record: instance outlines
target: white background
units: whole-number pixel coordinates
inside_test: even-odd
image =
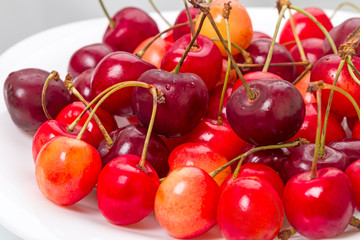
[[[49,28],[67,23],[91,18],[104,17],[103,13],[97,0],[6,0],[0,0],[0,54],[17,42],[33,34]],[[104,3],[107,7],[111,16],[120,9],[125,6],[135,6],[148,11],[152,10],[151,6],[147,0],[104,0]],[[314,6],[333,9],[342,1],[328,0],[321,0],[315,1],[311,0],[293,0],[292,4],[302,7]],[[161,11],[182,9],[183,5],[183,0],[153,0]],[[275,0],[242,0],[241,2],[244,6],[255,7],[253,6],[271,7],[275,6]],[[20,240],[18,238],[0,226],[0,239],[5,240]],[[359,0],[352,0],[351,2],[360,4]],[[354,11],[347,7],[343,9]],[[4,79],[0,79],[1,84]]]

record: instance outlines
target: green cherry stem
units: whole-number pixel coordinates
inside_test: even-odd
[[[358,70],[357,69],[352,62],[350,57],[347,58],[349,59],[346,59],[348,65],[350,65],[353,72],[360,78],[360,71]]]
[[[44,113],[48,120],[51,120],[52,118],[49,113],[46,106],[46,100],[45,95],[46,97],[46,92],[49,82],[53,79],[57,81],[60,79],[58,72],[54,71],[52,71],[49,75],[45,81],[42,89],[41,100],[42,108],[44,112]]]
[[[360,78],[360,73],[358,72],[356,68],[353,64],[351,60],[351,57],[350,56],[346,58],[347,67],[350,74],[353,79],[356,83],[360,85],[360,81],[357,76],[359,76]]]
[[[109,27],[112,29],[116,28],[115,27],[115,23],[114,21],[110,16],[107,10],[106,9],[105,5],[104,5],[102,0],[99,0],[99,2],[104,13],[109,21]]]
[[[154,10],[166,24],[170,27],[172,26],[162,14],[161,12],[157,7],[152,0],[149,0],[149,2]]]
[[[191,24],[193,20],[192,20],[188,5],[186,0],[183,0],[185,8],[186,13],[187,15],[188,21],[190,28],[192,38],[194,38],[195,34],[195,29],[193,24]],[[194,45],[197,46],[197,44],[195,41]]]
[[[311,176],[310,174],[311,179],[317,178],[318,177],[317,172],[317,164],[319,156],[319,152],[321,133],[321,90],[320,88],[317,92],[316,90],[317,108],[317,126],[315,142],[315,147],[312,165],[311,170]]]
[[[310,143],[305,139],[301,138],[299,139],[294,141],[281,144],[272,145],[264,146],[257,147],[253,148],[246,152],[233,159],[219,168],[210,173],[211,178],[212,177],[214,177],[218,174],[223,170],[235,163],[242,158],[246,158],[249,155],[256,152],[264,150],[277,149],[283,148],[287,148],[294,147]]]
[[[360,12],[360,7],[359,7],[354,4],[350,2],[344,2],[340,4],[335,8],[335,9],[333,13],[330,17],[331,20],[336,14],[339,10],[345,6],[349,6],[356,10],[356,11]]]
[[[299,53],[300,53],[301,59],[304,62],[308,62],[308,61],[305,54],[304,50],[299,37],[296,31],[296,27],[294,21],[291,9],[287,9],[289,10],[290,20],[290,22],[292,30]]]

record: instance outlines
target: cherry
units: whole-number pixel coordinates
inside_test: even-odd
[[[272,40],[268,39],[261,38],[253,40],[249,46],[246,50],[249,54],[254,64],[264,64],[266,61],[271,44]],[[275,43],[274,48],[273,54],[271,59],[271,63],[288,63],[295,62],[291,54],[288,49],[287,49],[279,43]],[[294,81],[297,75],[297,71],[295,66],[270,66],[267,71],[273,73],[290,82]],[[245,73],[257,71],[262,71],[262,67],[252,67],[248,70],[242,71]],[[237,60],[238,63],[245,63],[245,60],[240,53]]]
[[[95,69],[88,69],[84,71],[83,72],[73,79],[73,84],[74,88],[78,91],[85,100],[89,102],[93,99],[91,87],[92,77],[94,70]],[[78,98],[73,95],[72,96],[72,97],[74,101],[78,101]]]
[[[160,225],[172,236],[176,238],[193,238],[200,235],[213,227],[216,223],[216,212],[218,201],[220,194],[220,189],[216,182],[203,170],[196,167],[187,166],[180,167],[170,172],[168,176],[161,183],[155,197],[155,205],[154,209],[156,218]]]
[[[219,168],[228,162],[228,161],[223,155],[219,153],[207,146],[201,143],[188,142],[178,146],[174,149],[171,152],[168,159],[169,166],[171,171],[177,168],[185,166],[191,166],[198,167],[204,170],[209,173]],[[228,167],[222,171],[213,178],[217,183],[220,186],[227,176],[229,176],[232,168]]]
[[[309,38],[315,38],[324,39],[325,37],[324,33],[321,30],[313,21],[303,14],[297,11],[293,16],[293,18],[295,25],[296,32],[300,40],[303,40]],[[311,7],[303,9],[314,17],[324,26],[327,31],[330,31],[333,27],[333,26],[329,18],[322,9],[314,7]],[[291,26],[290,19],[285,23],[280,34],[279,41],[280,44],[291,42],[295,40]],[[296,44],[290,44],[286,46],[289,50]]]
[[[146,217],[153,210],[155,195],[159,185],[159,179],[155,171],[150,164],[145,163],[144,170],[140,170],[139,165],[140,157],[135,155],[127,154],[118,157],[114,159],[102,169],[97,182],[97,192],[98,206],[100,211],[105,218],[111,222],[118,225],[128,225],[138,222]]]
[[[173,40],[175,41],[182,37],[182,36],[186,34],[191,33],[190,26],[182,26],[184,27],[174,28],[172,36],[173,36]],[[176,25],[190,21],[188,19],[186,9],[183,9],[179,14],[176,19],[174,25]],[[199,13],[200,12],[199,9],[193,7],[189,7],[189,12],[192,19],[195,19],[196,17]],[[195,25],[193,22],[192,24],[195,26]]]
[[[138,125],[129,125],[118,129],[110,133],[110,137],[112,138],[114,142],[113,146],[109,149],[105,140],[100,143],[97,149],[99,152],[102,159],[102,165],[104,166],[115,158],[119,156],[127,154],[131,154],[141,156],[145,140],[147,129]],[[147,162],[152,165],[152,166],[160,177],[165,177],[169,171],[168,158],[170,151],[162,140],[153,132],[150,137],[149,144],[147,148],[146,159]]]
[[[52,139],[59,136],[62,136],[70,138],[76,138],[80,131],[82,127],[77,126],[71,131],[68,130],[69,125],[65,123],[59,121],[53,120],[47,120],[38,128],[33,137],[32,144],[32,152],[34,163],[36,163],[36,159],[38,154],[44,145]],[[93,139],[91,133],[86,130],[82,136],[82,140],[90,144],[96,148],[97,144]]]
[[[267,145],[279,143],[287,140],[294,136],[301,126],[305,115],[305,105],[302,97],[298,90],[291,84],[287,81],[270,79],[264,79],[260,80],[255,80],[248,83],[249,87],[257,94],[255,100],[250,100],[245,91],[244,85],[237,89],[229,98],[227,104],[227,118],[230,125],[236,134],[240,136],[243,140],[256,145]]]
[[[360,139],[360,122],[357,118],[354,122],[352,133],[352,138]]]
[[[219,108],[220,100],[223,89],[223,85],[219,85],[210,91],[209,96],[209,101],[207,110],[205,116],[212,119],[217,119],[219,112]],[[226,88],[226,91],[224,97],[222,109],[222,114],[221,116],[223,120],[227,120],[226,113],[226,107],[227,101],[232,92],[233,86],[233,84],[229,83]]]
[[[156,23],[147,13],[140,9],[133,7],[126,7],[117,12],[112,19],[114,23],[114,26],[109,25],[104,34],[103,38],[103,42],[107,44],[115,49],[120,51],[133,52],[136,47],[144,40],[159,33],[159,30]]]
[[[317,171],[317,177],[311,178],[311,172],[306,172],[293,177],[285,186],[283,197],[284,210],[288,220],[292,227],[305,237],[313,239],[328,238],[334,237],[343,232],[348,225],[354,213],[354,205],[352,195],[352,188],[349,180],[345,173],[338,169],[328,167]]]
[[[286,162],[285,163],[285,168],[284,166],[286,178],[287,181],[297,174],[309,171],[311,170],[315,148],[315,144],[306,144],[293,149]],[[317,164],[317,168],[320,169],[332,167],[337,168],[343,171],[350,165],[350,161],[346,154],[340,151],[330,147],[325,146],[325,155],[319,157]]]
[[[70,59],[68,67],[68,73],[74,78],[76,77],[84,71],[88,69],[90,69],[95,68],[102,58],[111,53],[114,51],[111,47],[103,43],[94,43],[96,44],[92,44],[81,47],[81,48],[74,52]]]
[[[219,78],[216,84],[216,86],[218,86],[224,83],[228,66],[228,59],[223,57],[222,64],[222,70]],[[230,69],[229,72],[228,80],[228,84],[230,83],[234,83],[238,78],[237,74],[235,70],[236,69]]]
[[[348,138],[345,138],[337,140],[331,142],[328,146],[343,152],[346,154],[349,159],[350,162],[353,162],[359,159],[360,159],[360,151],[359,153],[360,145],[360,139]]]
[[[49,199],[59,205],[71,205],[79,201],[91,192],[95,185],[101,169],[101,159],[95,148],[89,144],[81,140],[65,137],[55,137],[46,144],[43,147],[39,153],[36,161],[35,168],[36,181],[41,192]]]
[[[193,46],[186,56],[185,60],[181,66],[180,71],[182,73],[190,72],[198,75],[205,83],[209,91],[214,87],[218,80],[220,76],[222,69],[222,57],[218,47],[208,38],[204,36],[200,35],[196,38],[197,46]],[[191,34],[186,34],[177,40],[165,55],[162,61],[161,65],[161,69],[165,70],[170,71],[174,70],[189,44],[191,40]],[[204,61],[204,59],[211,59],[211,61]]]
[[[323,57],[317,61],[313,67],[311,74],[311,81],[315,81],[322,80],[326,83],[332,85],[334,81],[341,59],[339,55],[331,54]],[[349,72],[347,66],[346,62],[337,81],[337,86],[345,90],[354,98],[358,105],[360,104],[360,86],[352,78]],[[357,115],[355,109],[350,101],[346,97],[339,93],[335,91],[333,98],[331,106],[331,111],[339,115],[344,116],[351,117]],[[328,100],[330,94],[330,90],[322,90],[322,102],[326,107]],[[360,58],[353,56],[352,61],[356,68],[360,70]]]
[[[44,113],[41,102],[41,96],[44,84],[50,73],[40,69],[30,68],[26,69],[22,69],[9,74],[4,83],[4,97],[7,108],[12,120],[16,126],[25,131],[33,132],[37,130],[41,124],[47,120],[47,118]],[[67,105],[71,103],[71,97],[69,92],[65,87],[62,81],[50,81],[46,93],[46,106],[49,111],[50,116],[54,117]]]
[[[252,41],[253,40],[258,39],[260,38],[264,38],[271,39],[273,38],[268,35],[262,32],[258,31],[253,31]]]
[[[137,80],[143,72],[156,67],[151,64],[130,53],[118,51],[108,55],[97,65],[93,74],[92,85],[92,94],[94,98],[107,88],[113,86],[114,84],[130,80]],[[133,88],[125,88],[113,94],[107,99],[103,103],[101,107],[113,115],[128,116],[134,115],[131,103],[131,99]]]
[[[164,93],[165,103],[159,104],[157,110],[153,131],[158,134],[168,137],[175,137],[183,135],[194,129],[204,115],[205,114],[208,102],[208,91],[203,79],[192,73],[173,73],[158,69],[156,69],[147,71],[139,77],[139,81],[154,85]],[[146,89],[139,88],[135,88],[133,94],[133,108],[139,121],[143,125],[148,125],[150,119],[153,99]]]
[[[85,108],[84,104],[79,101],[70,104],[63,108],[59,113],[56,118],[57,121],[63,122],[68,124],[72,124],[82,112]],[[100,122],[102,123],[107,132],[111,132],[117,129],[117,124],[113,116],[104,110],[100,108],[96,112],[96,114],[99,118]],[[95,119],[91,119],[91,120],[87,126],[87,130],[90,132],[93,137],[93,141],[98,145],[104,138],[103,134],[96,122]],[[89,116],[90,113],[87,111],[81,118],[79,122],[79,126],[83,126]]]
[[[274,239],[280,230],[283,222],[284,215],[281,201],[278,195],[271,185],[265,180],[255,177],[239,177],[228,185],[222,193],[218,203],[217,214],[217,221],[222,235],[227,239]]]
[[[249,15],[246,9],[240,2],[236,1],[231,1],[231,13],[228,20],[229,22],[231,41],[239,46],[244,49],[248,47],[252,38],[253,29],[252,28],[252,23]],[[210,12],[221,34],[226,40],[227,33],[225,24],[225,20],[222,14],[223,14],[224,3],[228,3],[228,0],[216,0],[211,2],[210,8]],[[215,31],[210,21],[206,19],[201,29],[200,34],[206,36],[211,39],[212,38],[219,38]],[[215,43],[219,48],[221,52],[222,56],[226,57],[227,54],[223,46],[220,41],[215,41]],[[236,55],[241,52],[232,45],[231,50],[232,55]],[[198,29],[200,21],[200,16],[195,24]]]
[[[356,209],[359,211],[360,209],[360,178],[359,180],[360,172],[360,159],[358,159],[355,161],[347,167],[345,173],[348,177],[350,180],[351,184],[353,188],[353,195]]]
[[[337,48],[342,44],[344,44],[348,35],[355,30],[355,28],[359,26],[360,24],[360,18],[351,18],[346,20],[340,24],[329,31],[329,33],[335,44]],[[333,52],[333,51],[328,40],[326,39],[325,38],[322,48],[322,52],[323,56],[334,53]],[[356,56],[360,56],[360,46],[358,46],[355,50],[356,52]]]
[[[247,73],[243,76],[246,82],[249,82],[254,80],[265,79],[277,79],[284,80],[283,78],[276,74],[269,72],[256,71],[254,72]],[[238,88],[243,85],[241,79],[238,79],[234,84],[232,89],[232,93],[233,92]]]

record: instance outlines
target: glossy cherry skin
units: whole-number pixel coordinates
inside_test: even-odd
[[[308,62],[313,64],[322,57],[322,46],[324,41],[323,39],[315,38],[308,38],[301,41],[301,44],[305,53],[306,58]],[[295,62],[302,62],[301,56],[297,45],[295,45],[289,50],[293,57]],[[297,67],[297,71],[299,74],[305,70],[305,66],[298,65]]]
[[[191,33],[190,26],[187,25],[187,26],[180,27],[173,30],[173,40],[175,41],[179,39],[181,37],[186,34]],[[188,17],[186,11],[186,9],[183,9],[179,14],[176,19],[174,25],[176,25],[190,21],[188,19]],[[196,17],[199,13],[200,12],[199,9],[193,7],[189,7],[189,12],[192,19],[195,19]],[[192,23],[194,26],[195,28],[195,25],[196,24]]]
[[[332,54],[323,57],[317,61],[313,68],[311,72],[311,81],[317,81],[322,80],[326,83],[332,85],[341,59],[338,55]],[[347,63],[345,63],[343,68],[338,79],[337,86],[348,92],[354,99],[359,106],[360,103],[360,86],[352,78],[348,70]],[[355,109],[349,100],[344,96],[340,93],[336,92],[335,91],[331,107],[331,111],[339,115],[349,117],[356,116],[356,112]],[[330,94],[330,90],[322,90],[322,103],[325,107],[327,105],[329,96]],[[352,57],[352,61],[356,68],[360,70],[360,58],[356,56]]]
[[[35,174],[37,183],[40,190],[47,198],[59,205],[65,206],[74,204],[89,194],[94,187],[101,169],[101,159],[98,153],[94,147],[84,141],[66,137],[55,137],[46,144],[42,148],[38,155],[35,166]]]
[[[247,95],[244,86],[239,87],[229,98],[227,104],[227,119],[234,132],[244,140],[255,145],[267,145],[279,143],[287,140],[294,136],[299,129],[304,119],[305,113],[305,105],[302,97],[298,90],[291,84],[287,81],[270,79],[253,80],[247,84],[257,94],[257,98],[251,101]]]
[[[297,12],[293,15],[293,19],[296,27],[296,31],[300,39],[301,40],[309,38],[317,38],[324,39],[325,37],[324,33],[321,30],[314,22],[302,13]],[[333,26],[329,18],[322,9],[314,7],[304,8],[305,12],[306,11],[318,20],[324,27],[329,32],[333,27]],[[288,19],[280,33],[279,41],[281,44],[293,41],[295,40],[291,26],[290,19]],[[291,44],[287,46],[289,50],[290,48],[296,44]]]
[[[36,131],[41,124],[47,120],[47,118],[44,113],[41,102],[41,95],[44,83],[50,73],[41,69],[30,68],[26,69],[23,69],[10,73],[5,80],[4,85],[3,92],[7,109],[14,124],[22,130],[31,132]],[[46,106],[49,112],[50,116],[54,117],[67,105],[71,102],[71,97],[69,92],[65,87],[63,82],[59,80],[59,81],[52,80],[49,83],[46,93]]]
[[[284,80],[283,78],[278,75],[275,74],[270,72],[254,71],[256,72],[252,72],[244,74],[243,76],[246,82],[249,82],[254,80],[265,79],[277,79]],[[241,79],[238,79],[234,84],[232,89],[232,93],[233,92],[238,88],[243,85]]]
[[[146,217],[149,213],[153,211],[155,195],[160,183],[159,178],[153,168],[146,162],[143,171],[139,167],[140,156],[128,154],[116,158],[103,168],[99,176],[97,184],[97,192],[98,206],[100,211],[105,218],[111,222],[118,225],[129,225],[140,221]]]
[[[294,176],[300,173],[306,172],[311,170],[315,148],[315,144],[309,144],[303,145],[293,149],[286,162],[285,163],[285,173],[287,181]],[[343,171],[350,165],[350,161],[346,154],[342,152],[331,147],[325,146],[326,155],[322,157],[319,157],[317,164],[317,169],[321,169],[330,167],[337,168]]]
[[[235,133],[231,128],[229,124],[225,121],[221,124],[217,124],[217,120],[208,118],[203,118],[194,130],[187,134],[184,141],[191,142],[195,142],[202,143],[210,147],[225,156],[229,161],[243,153],[249,144],[243,140],[238,136]]]
[[[264,38],[271,39],[273,38],[268,35],[262,32],[258,31],[253,31],[252,41],[253,40],[258,39],[260,38]]]
[[[110,133],[110,137],[112,138],[114,142],[113,146],[109,149],[104,139],[97,148],[99,152],[102,159],[102,164],[104,166],[115,158],[119,156],[127,154],[131,154],[141,156],[145,139],[147,133],[147,129],[138,125],[128,125]],[[162,140],[153,132],[150,137],[149,144],[147,150],[146,156],[146,160],[155,170],[160,177],[165,177],[169,170],[168,162],[168,158],[170,151]]]
[[[34,134],[32,142],[32,155],[35,164],[36,160],[38,154],[44,145],[52,139],[59,136],[62,136],[70,138],[76,138],[82,128],[80,126],[76,126],[73,131],[68,131],[69,124],[54,120],[48,120],[41,125]],[[93,139],[91,133],[86,130],[82,136],[81,140],[85,141],[95,147],[98,145]]]
[[[102,43],[94,43],[96,44],[92,44],[84,46],[79,49],[71,56],[68,67],[68,73],[74,78],[80,74],[85,70],[95,68],[102,58],[111,53],[115,50],[106,44]]]
[[[156,67],[149,63],[130,53],[124,52],[115,52],[104,57],[95,69],[92,81],[92,93],[94,97],[100,94],[101,92],[115,84],[126,81],[137,81],[141,74],[148,70],[156,68]],[[113,115],[128,116],[134,115],[131,103],[131,99],[133,90],[132,86],[127,88],[122,89],[111,95],[101,106],[101,107]]]
[[[360,139],[360,122],[357,118],[354,122],[352,132],[352,138]]]
[[[222,56],[218,47],[208,38],[204,36],[200,35],[197,38],[197,47],[193,47],[189,52],[185,60],[180,69],[180,72],[183,73],[190,72],[198,75],[205,83],[209,91],[214,87],[218,80],[220,76],[222,69]],[[191,40],[191,34],[186,34],[177,40],[165,55],[162,61],[161,65],[161,69],[169,71],[173,71],[184,53],[189,44]],[[208,59],[205,62],[204,59]]]
[[[72,80],[74,88],[78,91],[85,100],[89,102],[93,100],[91,84],[92,82],[92,77],[94,70],[95,69],[88,69],[84,71]],[[74,101],[78,101],[79,99],[73,94],[72,93],[72,98]]]
[[[342,139],[336,140],[330,143],[329,144],[328,146],[343,152],[346,154],[350,161],[351,162],[353,162],[359,159],[360,159],[360,151],[359,153],[360,145],[360,139],[348,138],[344,138]]]
[[[252,40],[250,46],[246,50],[250,55],[254,63],[259,64],[264,64],[266,61],[268,53],[272,40],[270,39],[261,38],[259,39]],[[274,47],[274,51],[272,56],[271,63],[280,63],[295,62],[291,54],[287,48],[278,43],[276,43]],[[290,82],[291,82],[295,79],[297,75],[297,71],[295,66],[270,66],[267,71],[273,73]],[[248,70],[242,71],[245,73],[257,71],[262,71],[262,67],[252,67]],[[237,62],[242,63],[246,62],[240,53],[238,56]]]
[[[70,104],[62,109],[61,112],[57,115],[56,120],[62,122],[69,124],[72,124],[85,108],[85,105],[81,102],[77,101]],[[96,110],[96,114],[104,127],[109,133],[117,129],[117,124],[113,116],[104,110],[100,108]],[[103,134],[97,124],[94,118],[92,118],[87,126],[87,130],[90,132],[93,137],[93,139],[97,146],[104,138]],[[88,110],[80,120],[78,124],[79,126],[83,126],[90,114]]]
[[[158,104],[153,130],[156,133],[168,137],[175,137],[183,135],[194,129],[204,115],[205,114],[208,102],[208,91],[203,79],[192,73],[182,73],[176,74],[162,70],[150,70],[141,75],[139,81],[154,85],[164,93],[165,103]],[[153,98],[147,89],[139,88],[135,88],[133,95],[133,108],[140,123],[143,125],[148,126],[152,112]]]
[[[278,195],[271,185],[265,180],[255,177],[239,177],[228,185],[222,193],[218,203],[217,214],[217,222],[223,236],[227,239],[263,239],[269,240],[274,239],[280,230],[284,219],[283,207],[280,199]]]
[[[318,116],[317,111],[317,106],[316,102],[311,104],[306,104],[306,111],[305,118],[302,125],[299,130],[292,139],[293,140],[300,138],[304,138],[310,142],[315,144],[317,125],[318,127],[317,120]],[[326,136],[325,141],[325,145],[333,141],[344,138],[346,137],[346,133],[341,125],[331,113],[328,118]],[[321,130],[324,121],[326,108],[322,108],[322,121]]]
[[[205,115],[207,118],[216,119],[218,118],[219,110],[220,99],[222,94],[223,87],[223,83],[210,91],[209,96],[209,101],[207,110]],[[233,84],[229,83],[226,88],[224,97],[223,101],[222,112],[221,116],[223,120],[227,120],[226,113],[226,107],[227,101],[232,92]]]
[[[156,35],[159,31],[156,23],[147,13],[142,10],[138,8],[132,7],[126,7],[117,12],[112,19],[113,19],[115,23],[115,27],[111,29],[110,25],[106,30],[103,37],[103,42],[107,44],[115,49],[119,51],[133,52],[136,47],[144,40],[149,37]]]
[[[171,171],[177,168],[185,166],[191,166],[198,167],[204,170],[208,173],[210,173],[226,164],[228,161],[225,156],[212,149],[208,146],[204,144],[200,143],[192,142],[188,142],[178,146],[174,149],[171,152],[168,159],[169,166]],[[213,178],[217,183],[220,186],[223,181],[231,174],[231,169],[229,166]]]
[[[353,195],[356,209],[359,211],[360,209],[360,159],[358,159],[348,166],[345,172],[345,173],[348,177],[350,180],[353,190]]]
[[[222,64],[222,70],[219,78],[216,84],[216,86],[218,86],[224,84],[225,79],[228,66],[228,61],[226,57],[223,57]],[[235,70],[236,69],[230,68],[228,79],[228,84],[230,83],[234,83],[238,78],[238,76]]]
[[[293,228],[305,237],[312,239],[318,239],[335,237],[346,229],[354,212],[354,204],[352,194],[352,188],[349,179],[342,170],[334,168],[325,168],[317,171],[317,178],[311,178],[311,172],[307,172],[297,175],[288,182],[285,187],[283,197],[283,201],[285,213],[289,222]]]
[[[220,189],[216,182],[203,170],[199,168],[190,166],[185,166],[174,170],[162,181],[156,194],[154,211],[157,220],[164,230],[168,232],[172,237],[179,238],[193,238],[202,234],[212,228],[216,223],[216,210],[220,193]]]
[[[350,18],[346,20],[340,24],[329,31],[329,33],[335,44],[337,48],[338,49],[340,45],[345,43],[346,39],[350,33],[354,31],[360,24],[360,18],[358,17],[356,18]],[[333,52],[333,51],[328,40],[326,39],[325,38],[322,48],[322,52],[323,56],[334,53]],[[356,56],[360,57],[360,46],[359,46],[355,49],[356,52]]]

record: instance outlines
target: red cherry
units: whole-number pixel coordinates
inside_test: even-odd
[[[348,166],[345,172],[345,173],[348,177],[350,180],[353,190],[352,192],[354,197],[355,206],[358,211],[360,210],[360,159],[358,159]]]
[[[182,26],[184,27],[175,28],[173,31],[173,40],[175,41],[182,37],[182,36],[191,32],[190,27],[191,26]],[[174,25],[176,25],[190,21],[188,19],[186,9],[183,9],[179,14],[176,19]],[[195,19],[198,14],[199,14],[200,10],[196,8],[192,7],[189,7],[189,12],[192,19]],[[192,23],[194,27],[196,26],[194,25],[196,24]]]
[[[335,237],[346,229],[354,212],[354,205],[352,195],[352,188],[348,177],[341,170],[334,168],[325,168],[317,171],[317,178],[311,178],[311,172],[306,172],[298,175],[289,180],[284,189],[283,199],[284,209],[288,220],[292,227],[302,235],[308,238],[315,239]]]
[[[101,159],[98,153],[94,147],[84,141],[66,137],[56,137],[44,145],[37,158],[35,168],[36,181],[41,192],[49,199],[59,205],[71,205],[79,201],[91,192],[95,185],[101,169]]]
[[[159,179],[155,171],[150,164],[146,163],[145,162],[144,171],[139,168],[140,157],[135,155],[127,154],[116,158],[104,167],[99,176],[97,184],[97,192],[98,206],[100,211],[106,219],[115,224],[122,225],[128,225],[138,222],[143,219],[153,210],[155,195],[159,185]]]
[[[73,79],[73,84],[74,88],[78,91],[85,100],[89,102],[93,99],[91,87],[93,73],[94,71],[94,69],[88,69],[84,71],[83,72]],[[73,101],[77,101],[79,100],[73,93],[72,96]]]
[[[352,134],[352,138],[360,139],[360,123],[358,119],[356,119],[356,120],[353,127]]]
[[[228,187],[223,191],[219,200],[217,212],[217,221],[222,235],[227,239],[265,239],[269,240],[274,239],[279,232],[282,225],[284,216],[282,203],[278,195],[271,185],[265,180],[255,177],[240,177],[228,185]]]
[[[243,76],[246,82],[249,82],[254,80],[265,79],[277,79],[284,80],[283,78],[276,74],[269,72],[256,71],[254,72],[247,73]],[[239,78],[234,84],[232,89],[232,93],[233,92],[238,88],[243,85],[241,80]]]
[[[252,41],[253,40],[258,39],[260,38],[264,38],[271,39],[273,38],[268,35],[262,32],[258,31],[253,31]]]
[[[218,118],[219,110],[220,99],[222,94],[223,86],[222,84],[221,84],[210,91],[209,96],[209,100],[208,107],[206,112],[205,117],[213,119],[217,119]],[[222,111],[222,115],[221,116],[223,120],[227,120],[226,113],[226,104],[228,99],[232,92],[233,84],[229,83],[227,86],[223,101]]]

